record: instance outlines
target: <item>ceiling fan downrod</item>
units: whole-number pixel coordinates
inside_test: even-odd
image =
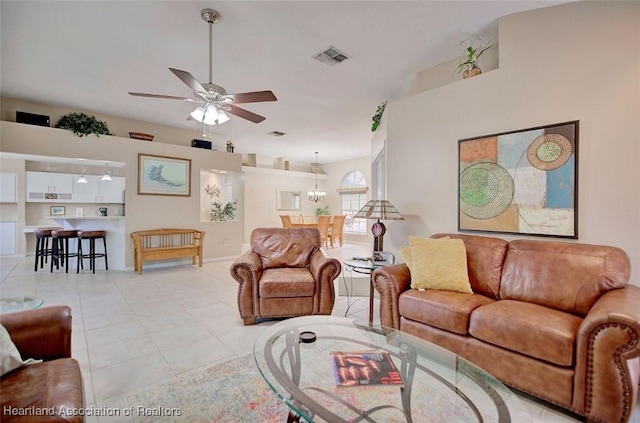
[[[201,11],[201,18],[209,24],[209,84],[212,84],[213,79],[212,76],[212,32],[213,24],[220,22],[221,16],[216,10],[206,8]]]

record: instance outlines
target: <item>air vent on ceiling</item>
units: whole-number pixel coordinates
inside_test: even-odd
[[[329,66],[333,66],[342,62],[350,58],[351,57],[343,52],[332,46],[329,46],[328,48],[321,52],[313,56],[313,58]]]
[[[276,137],[280,137],[286,134],[283,132],[277,131],[273,131],[269,133],[269,135],[276,136]]]

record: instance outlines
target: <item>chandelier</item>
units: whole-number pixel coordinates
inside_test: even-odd
[[[316,157],[315,160],[315,191],[308,191],[308,200],[311,201],[315,202],[324,201],[325,199],[326,193],[318,190],[318,152],[315,152]]]

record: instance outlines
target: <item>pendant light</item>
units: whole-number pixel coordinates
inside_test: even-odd
[[[112,181],[112,177],[111,179],[112,172],[108,169],[108,163],[109,162],[105,161],[105,172],[101,179],[103,181]]]
[[[316,157],[315,162],[315,191],[309,191],[308,194],[308,200],[311,201],[315,202],[324,201],[325,199],[326,193],[318,190],[318,152],[315,152]]]
[[[85,171],[83,163],[83,160],[81,160],[82,165],[81,166],[81,175],[76,182],[77,183],[81,183],[85,184],[89,182],[88,181],[85,176]]]

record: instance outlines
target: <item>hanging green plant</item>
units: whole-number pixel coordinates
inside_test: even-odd
[[[375,115],[372,117],[371,132],[375,132],[380,123],[383,114],[387,104],[387,101],[382,102],[377,108]]]
[[[104,135],[114,135],[109,130],[106,123],[97,119],[94,115],[90,116],[84,113],[69,113],[69,114],[62,116],[55,125],[56,128],[66,129],[72,131],[75,135],[80,137],[89,135],[90,134],[96,134],[97,136]]]

